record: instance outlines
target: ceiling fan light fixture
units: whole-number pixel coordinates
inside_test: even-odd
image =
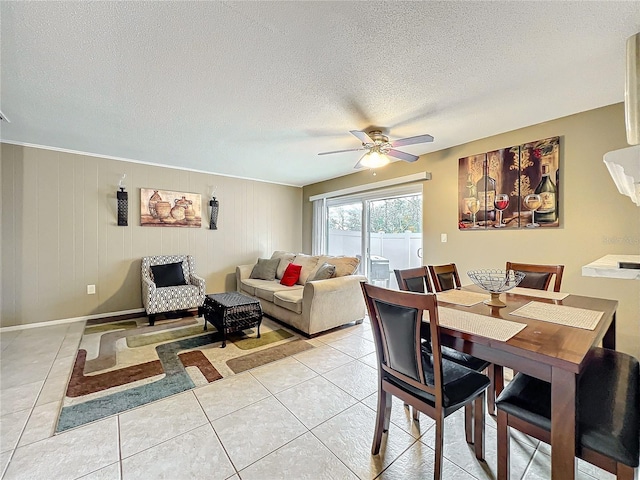
[[[374,149],[372,149],[369,153],[365,154],[359,163],[361,166],[369,168],[376,168],[384,166],[390,163],[389,158],[385,155]]]
[[[353,130],[349,132],[361,141],[361,145],[359,148],[322,152],[317,155],[324,155],[355,151],[367,151],[354,166],[355,170],[365,167],[373,169],[385,166],[391,162],[390,157],[408,162],[414,162],[420,159],[418,156],[397,149],[394,147],[431,142],[435,139],[430,135],[426,134],[410,137],[400,139],[390,142],[388,137],[382,134],[382,130],[372,130],[368,133],[363,131]]]

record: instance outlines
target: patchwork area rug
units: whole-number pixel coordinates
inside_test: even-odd
[[[315,347],[297,334],[264,317],[261,326],[261,338],[256,338],[255,328],[227,335],[227,348],[220,348],[222,337],[211,324],[207,332],[203,331],[204,321],[202,317],[188,317],[158,322],[153,326],[149,326],[147,316],[133,319],[110,322],[89,321],[85,328],[57,424],[56,433],[113,415],[289,356]]]

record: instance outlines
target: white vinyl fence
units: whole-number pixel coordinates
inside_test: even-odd
[[[388,259],[388,282],[379,275],[375,275],[375,279],[369,279],[374,283],[379,283],[390,288],[398,288],[393,270],[417,267],[422,265],[422,260],[418,255],[419,249],[422,256],[422,234],[408,231],[404,233],[392,234],[381,232],[370,234],[370,253],[373,263],[378,263],[381,267]],[[347,231],[330,229],[329,233],[328,246],[328,255],[361,256],[361,231]]]

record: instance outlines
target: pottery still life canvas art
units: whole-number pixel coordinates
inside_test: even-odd
[[[201,194],[170,191],[148,188],[141,188],[141,226],[160,226],[193,227],[197,228],[201,227]]]

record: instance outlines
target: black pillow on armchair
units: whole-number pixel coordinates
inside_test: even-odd
[[[187,285],[184,277],[183,266],[182,262],[168,264],[156,265],[150,267],[154,278],[154,282],[157,288],[176,286]]]

